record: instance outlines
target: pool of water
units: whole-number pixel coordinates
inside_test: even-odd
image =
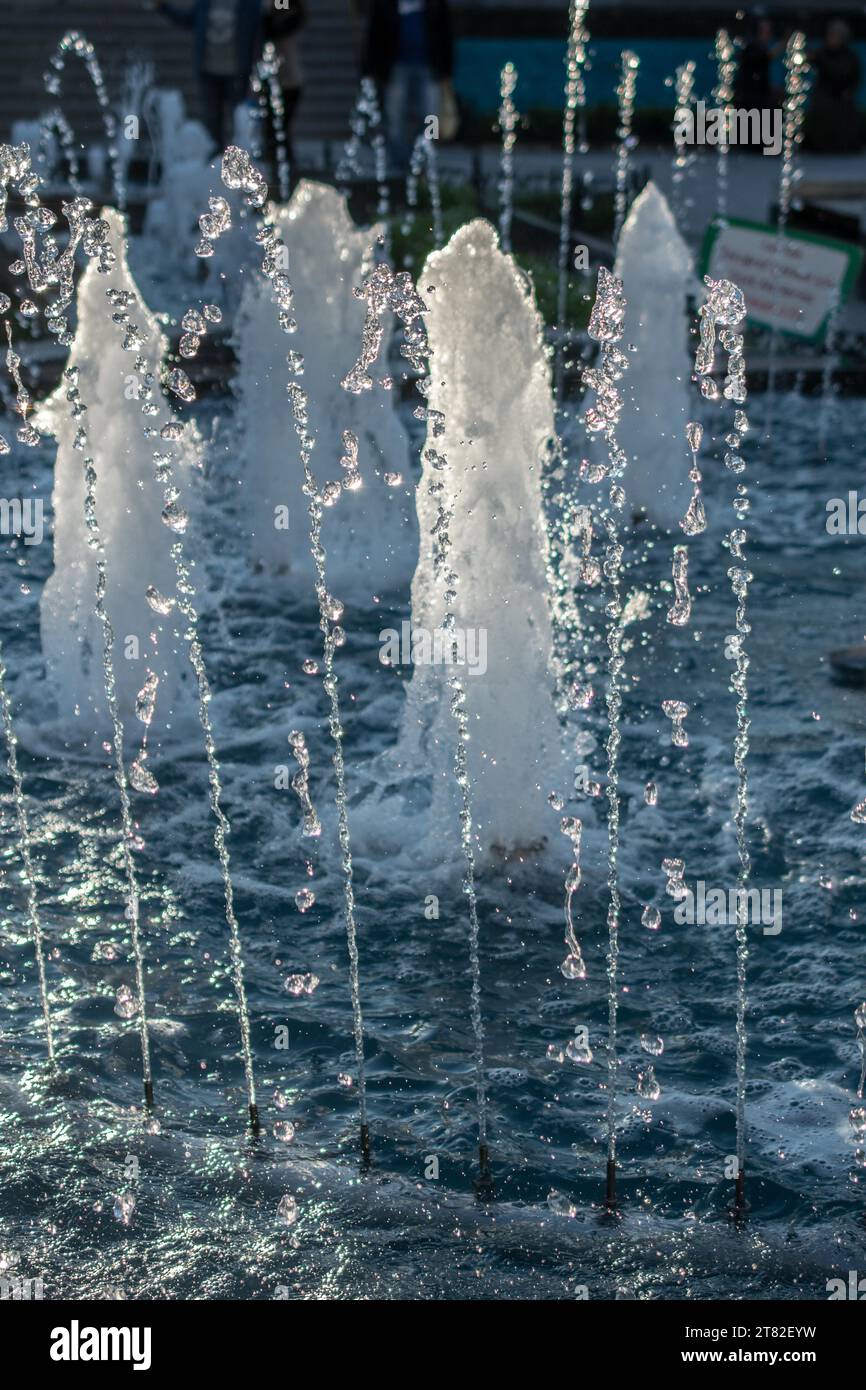
[[[202,751],[192,739],[156,765],[160,796],[135,799],[157,1107],[150,1121],[142,1110],[138,1031],[113,1013],[116,988],[129,980],[116,794],[109,766],[40,743],[38,597],[51,565],[51,545],[10,548],[2,566],[2,636],[33,822],[61,1076],[48,1080],[8,782],[0,806],[0,1228],[7,1267],[44,1280],[45,1298],[279,1299],[825,1298],[826,1282],[862,1265],[865,1173],[849,1119],[861,1066],[852,1012],[866,995],[863,833],[849,813],[864,792],[865,692],[833,682],[827,652],[865,638],[863,538],[828,535],[826,502],[859,485],[866,404],[840,404],[827,451],[818,451],[816,402],[792,397],[776,403],[773,446],[749,445],[751,602],[751,844],[755,885],[783,892],[782,930],[749,929],[748,1223],[732,1225],[725,1165],[734,1150],[734,928],[676,924],[660,866],[665,856],[683,857],[687,883],[735,884],[732,664],[722,654],[734,611],[722,538],[732,523],[733,480],[710,449],[703,460],[709,531],[689,543],[693,616],[687,629],[669,627],[671,540],[638,526],[629,545],[626,587],[648,594],[647,616],[629,626],[624,710],[618,1139],[623,1216],[611,1225],[601,1208],[606,1147],[604,805],[573,794],[569,761],[555,791],[585,820],[584,883],[575,902],[588,979],[562,978],[564,845],[484,872],[480,878],[481,959],[495,1200],[481,1205],[473,1195],[476,1142],[466,927],[458,845],[426,845],[410,800],[400,812],[383,752],[394,743],[405,691],[399,674],[380,665],[378,632],[407,615],[406,605],[347,592],[342,671],[374,1162],[361,1170],[344,928],[324,690],[301,664],[321,651],[313,605],[286,597],[247,567],[238,535],[234,453],[215,438],[196,520],[203,628],[246,964],[263,1135],[249,1139],[222,899]],[[273,785],[292,728],[306,732],[322,839],[302,840],[295,795]],[[50,496],[51,451],[13,452],[5,487]],[[583,1024],[595,1057],[588,1066],[548,1060]],[[687,700],[689,748],[673,748],[662,699]],[[599,743],[573,759],[602,774],[601,693],[587,723]],[[294,972],[314,972],[321,981],[312,996],[292,997],[283,981]],[[653,1061],[662,1094],[651,1103],[636,1093],[637,1076]],[[658,932],[640,925],[646,904],[663,911]],[[301,915],[294,895],[311,883],[316,905]],[[293,1225],[277,1211],[285,1193],[298,1202]],[[647,1057],[640,1035],[661,1037],[663,1055]],[[296,1127],[292,1144],[273,1132],[286,1119]],[[659,785],[658,806],[644,804],[646,781]],[[763,401],[749,407],[759,436]]]

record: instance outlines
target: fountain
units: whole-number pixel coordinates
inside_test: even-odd
[[[441,194],[435,142],[427,136],[426,132],[421,132],[413,145],[406,182],[406,212],[401,229],[404,236],[408,236],[414,225],[417,215],[418,195],[421,176],[425,175],[431,206],[431,219],[434,247],[441,248],[444,238],[442,218]]]
[[[501,231],[474,220],[430,256],[417,281],[387,263],[387,227],[355,228],[339,191],[307,182],[276,206],[245,148],[226,150],[219,197],[205,169],[177,224],[199,220],[201,273],[236,272],[218,304],[187,300],[175,356],[130,272],[123,215],[68,201],[69,242],[54,234],[25,150],[0,147],[0,196],[23,247],[16,309],[71,350],[58,388],[34,411],[26,383],[27,338],[2,298],[16,426],[0,449],[35,488],[51,466],[40,429],[54,434],[54,566],[40,598],[49,721],[24,725],[37,639],[27,596],[46,576],[21,550],[3,591],[11,616],[0,662],[0,710],[7,749],[6,854],[26,891],[11,894],[3,935],[4,1023],[12,1019],[13,1065],[3,1069],[4,1108],[27,1115],[0,1216],[21,1198],[17,1167],[28,1173],[67,1258],[83,1210],[112,1229],[111,1267],[151,1258],[152,1216],[187,1296],[236,1291],[200,1270],[214,1207],[213,1266],[225,1266],[225,1229],[261,1272],[293,1262],[291,1297],[308,1293],[307,1265],[324,1268],[328,1292],[357,1258],[363,1297],[375,1286],[377,1228],[441,1238],[445,1287],[461,1275],[453,1254],[467,1231],[495,1289],[500,1231],[535,1274],[562,1265],[567,1296],[605,1153],[607,1212],[620,1211],[621,1164],[647,1182],[639,1219],[587,1239],[579,1252],[597,1281],[671,1254],[659,1286],[692,1297],[682,1266],[711,1278],[768,1277],[755,1244],[742,1256],[697,1211],[718,1200],[728,1115],[736,1125],[733,1215],[744,1217],[747,1141],[751,1198],[770,1174],[786,1192],[778,1148],[779,1084],[794,1089],[799,1134],[814,1069],[788,1058],[787,1017],[773,1018],[779,1052],[754,1085],[747,1074],[747,1043],[766,1026],[764,980],[782,992],[807,958],[787,937],[750,953],[745,912],[759,843],[796,885],[810,876],[799,836],[775,837],[775,772],[766,797],[750,763],[748,539],[771,550],[745,482],[744,301],[735,284],[707,280],[694,373],[703,399],[689,405],[686,336],[692,265],[666,203],[651,183],[626,211],[635,65],[623,55],[615,272],[602,266],[588,330],[598,354],[583,376],[588,395],[556,439],[551,371],[561,335],[545,344],[531,284],[507,250],[512,149],[506,148]],[[158,939],[142,883],[171,898],[173,869],[191,870],[205,805],[219,863],[253,1144],[239,1156],[237,1133],[201,1132],[205,1083],[232,1097],[208,930],[191,893]],[[272,686],[260,702],[297,764],[277,805],[262,793],[261,728],[234,723],[230,691],[244,659],[265,671],[280,643],[320,633],[322,680]],[[651,898],[645,865],[662,863],[666,897],[685,897],[685,862],[724,853],[728,799],[738,868],[733,938],[677,939]],[[230,318],[237,296],[235,395],[199,405],[228,423],[238,462],[236,498],[209,489],[186,369],[214,324]],[[845,1144],[826,1122],[828,1094],[857,1137],[852,1186],[865,1162],[866,1004],[858,1004],[825,1071],[816,1127],[832,1155]],[[205,548],[214,534],[234,537],[251,564],[237,609],[267,593],[244,634],[199,613],[186,530]],[[727,585],[708,553],[719,479],[702,447],[707,418],[719,396],[734,407],[719,454],[734,480]],[[582,96],[586,5],[573,0],[563,174],[563,226],[570,232],[571,167]],[[185,757],[162,794],[154,772],[197,713],[207,762],[208,803],[184,800]],[[116,905],[116,868],[123,873],[131,988],[85,947]],[[144,1163],[142,1176],[93,1195],[79,1176],[93,1138]],[[557,790],[591,735],[593,686],[604,688],[606,770],[593,782],[579,763],[571,796]],[[122,1050],[116,1019],[138,1025],[146,1107],[130,1107]],[[415,144],[409,214],[426,161],[436,241],[443,235],[432,145]],[[469,1196],[467,1152],[477,1137],[479,1198],[493,1197],[489,1140],[496,1132],[498,1208],[480,1213]],[[195,1252],[189,1240],[188,1173],[224,1184],[218,1203],[197,1195]],[[817,884],[834,904],[860,882],[837,856]],[[641,946],[666,949],[670,991],[653,997]],[[399,843],[382,855],[376,816],[384,798],[399,806]],[[194,294],[192,239],[180,232],[172,286]],[[717,675],[716,620],[727,622],[735,708]],[[210,707],[216,690],[232,775],[225,796]],[[384,148],[367,87],[354,134]],[[426,427],[418,486],[403,412]],[[381,594],[412,617],[375,637]],[[15,1237],[35,1241],[37,1207],[25,1192]],[[315,895],[297,876],[310,842],[319,847]],[[289,1058],[263,1050],[268,1026],[293,1035]],[[822,818],[845,800],[820,766]],[[345,1160],[357,1105],[363,1177]],[[648,859],[644,807],[656,807],[651,835],[672,837]],[[157,1118],[149,1037],[161,1035]],[[722,392],[714,379],[716,331],[728,359]],[[582,797],[607,800],[603,838]],[[563,1015],[576,1027],[567,1046],[548,1042]],[[620,1078],[639,1045],[637,1088],[623,1089]],[[104,751],[113,761],[109,796],[97,772]],[[676,541],[627,525],[635,512]],[[793,109],[786,132],[789,180],[796,134]],[[514,134],[506,82],[502,133]],[[690,92],[688,65],[678,75],[678,100]],[[606,1047],[588,1043],[606,1015]],[[665,1102],[654,1073],[665,1051]],[[851,927],[836,959],[850,966]],[[634,616],[654,620],[633,641]]]
[[[330,555],[329,569],[335,585],[364,585],[370,592],[393,591],[408,583],[417,553],[417,533],[410,492],[404,481],[408,459],[408,441],[386,390],[347,394],[339,384],[353,363],[365,313],[353,292],[363,277],[381,228],[358,230],[351,221],[344,198],[329,186],[305,181],[298,185],[288,206],[272,208],[273,223],[286,248],[294,286],[296,328],[286,335],[272,309],[269,284],[258,279],[247,283],[234,333],[240,365],[235,389],[238,400],[238,435],[244,458],[240,481],[240,530],[247,538],[251,562],[310,593],[315,570],[307,541],[302,474],[286,459],[284,426],[286,350],[296,368],[319,432],[314,473],[324,493],[323,541]],[[335,465],[343,453],[347,494],[342,496]],[[346,453],[345,430],[354,437],[354,443]]]
[[[433,567],[438,493],[427,490],[437,476],[439,454],[451,463],[444,496],[449,511],[450,563],[461,579],[450,602],[463,646],[465,707],[472,735],[467,754],[478,843],[483,853],[510,854],[542,845],[553,828],[546,797],[560,754],[560,735],[549,677],[552,639],[546,592],[546,541],[541,512],[541,457],[554,428],[549,370],[539,335],[539,320],[532,298],[513,261],[499,249],[494,229],[480,220],[463,227],[441,252],[432,253],[421,277],[427,307],[425,318],[434,367],[427,397],[428,434],[417,504],[422,546],[412,586],[412,622],[417,650],[400,744],[402,760],[429,759],[436,748],[432,819],[438,836],[454,821],[455,809],[443,751],[451,746],[447,668],[435,664],[433,637],[441,628],[448,605]],[[531,725],[521,718],[529,690],[536,691]]]
[[[81,526],[85,489],[83,466],[84,424],[99,480],[100,527],[107,560],[105,604],[115,635],[114,658],[120,719],[129,732],[134,729],[136,700],[149,670],[159,677],[159,700],[150,733],[151,751],[190,720],[189,673],[173,608],[174,574],[170,553],[171,535],[161,519],[162,493],[152,476],[151,449],[141,434],[141,391],[144,372],[158,373],[168,346],[157,322],[142,299],[127,265],[125,220],[110,208],[103,214],[118,258],[107,276],[92,261],[84,271],[77,292],[78,322],[65,379],[38,410],[38,425],[57,439],[54,491],[54,569],[41,598],[41,629],[47,676],[61,724],[83,743],[95,743],[105,737],[106,715],[99,625],[93,606],[97,562]],[[186,439],[173,480],[182,493],[190,493],[191,474],[199,465],[199,452],[194,431]],[[123,339],[105,334],[113,309],[129,319]],[[69,371],[73,372],[88,413],[71,410]],[[155,432],[167,423],[170,415],[163,404],[148,421]],[[134,360],[140,351],[144,366]]]
[[[615,215],[613,241],[614,247],[618,249],[620,236],[628,209],[629,177],[632,150],[637,143],[633,128],[637,82],[640,60],[636,54],[628,49],[622,52],[620,80],[617,89],[618,106],[617,151],[614,204]]]
[[[500,75],[500,105],[498,118],[501,137],[499,192],[500,207],[499,218],[499,239],[503,252],[511,253],[511,229],[513,216],[514,178],[514,149],[520,117],[514,101],[514,94],[517,84],[518,74],[513,64],[506,64]]]
[[[687,300],[694,287],[691,258],[664,197],[651,181],[633,203],[619,241],[615,273],[623,282],[627,305],[624,339],[630,348],[631,365],[626,386],[628,408],[624,410],[618,431],[619,443],[629,457],[627,500],[633,513],[644,513],[658,525],[672,530],[682,519],[688,504],[688,476],[680,440],[689,412],[688,387],[690,368],[687,346]]]
[[[589,38],[585,23],[590,0],[570,0],[569,13],[569,37],[566,55],[566,79],[562,142],[562,164],[560,198],[560,224],[557,269],[557,329],[561,340],[566,329],[566,311],[574,177],[574,160],[578,117],[584,115],[586,99],[584,72],[587,59],[586,46]],[[560,340],[557,348],[556,365],[556,393],[559,400],[562,391],[563,371],[563,360]],[[582,152],[584,147],[584,139],[580,138]]]
[[[718,220],[723,221],[727,218],[728,202],[729,153],[728,134],[728,115],[734,95],[734,82],[736,75],[735,49],[726,30],[720,29],[716,35],[714,51],[717,65],[717,81],[713,94],[717,109],[724,112],[725,118],[720,127],[717,149],[716,184],[716,215]]]

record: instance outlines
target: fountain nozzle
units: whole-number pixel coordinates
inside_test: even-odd
[[[149,1076],[144,1083],[144,1095],[146,1108],[150,1110],[154,1108],[154,1092],[152,1079]]]
[[[618,1211],[618,1206],[616,1192],[616,1160],[613,1158],[608,1158],[607,1162],[606,1177],[606,1187],[605,1206],[608,1212],[612,1213]]]
[[[745,1196],[745,1179],[744,1168],[741,1166],[735,1181],[734,1201],[730,1211],[731,1220],[740,1221],[745,1219],[750,1209],[749,1204]]]
[[[482,1142],[479,1146],[479,1174],[474,1185],[476,1197],[481,1201],[491,1201],[495,1196],[495,1190],[490,1166],[489,1149],[487,1144]]]
[[[251,1132],[254,1137],[259,1135],[261,1128],[258,1108],[256,1102],[251,1102],[249,1106],[249,1115]]]

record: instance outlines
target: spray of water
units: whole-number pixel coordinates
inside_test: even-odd
[[[444,587],[445,611],[439,627],[451,640],[449,708],[455,723],[456,737],[453,771],[459,798],[460,843],[464,861],[463,885],[469,911],[470,1017],[473,1031],[480,1174],[478,1194],[489,1195],[492,1190],[489,1162],[487,1097],[484,1058],[484,1029],[481,1009],[480,934],[477,897],[471,787],[468,765],[469,727],[463,683],[459,675],[458,633],[454,605],[459,578],[449,557],[452,544],[448,529],[454,505],[448,491],[449,461],[437,446],[446,424],[442,414],[422,407],[418,414],[427,420],[429,433],[423,459],[432,472],[429,490],[438,511],[432,531],[434,572]],[[353,393],[371,389],[373,384],[369,369],[377,359],[383,339],[382,316],[390,310],[404,326],[401,353],[418,373],[433,360],[422,317],[426,308],[407,272],[395,274],[389,265],[381,264],[366,279],[359,293],[368,305],[358,361],[342,384]],[[430,381],[428,376],[415,383],[422,396],[427,397]]]
[[[567,293],[574,178],[574,161],[578,116],[585,111],[586,101],[584,74],[586,63],[586,47],[589,37],[585,22],[590,0],[570,0],[569,37],[566,58],[566,78],[562,144],[563,148],[560,207],[560,228],[558,254],[557,325],[560,340],[557,355],[555,376],[557,397],[561,397],[563,370],[562,341],[566,325]]]
[[[58,108],[42,116],[40,121],[38,163],[44,165],[47,161],[52,135],[56,135],[63,156],[67,165],[67,175],[70,186],[76,195],[84,196],[80,180],[80,171],[74,133],[62,111]]]
[[[345,606],[329,592],[321,530],[325,502],[310,466],[316,440],[309,428],[308,396],[293,378],[286,388],[304,476],[303,490],[308,499],[309,543],[316,574],[315,584],[324,646],[323,687],[329,699],[329,730],[332,738],[341,865],[343,881],[361,1132],[362,1156],[369,1158],[369,1128],[367,1116],[364,1034],[355,912],[354,875],[349,824],[339,685],[335,669],[335,652],[345,638],[339,623]],[[291,313],[294,297],[290,279],[282,267],[288,264],[286,248],[270,219],[261,216],[256,219],[255,240],[262,252],[262,272],[271,285],[281,327],[290,334],[296,325]],[[248,152],[232,145],[224,152],[221,175],[226,188],[242,192],[247,205],[256,212],[263,208],[267,199],[267,185],[260,171],[254,167]],[[304,369],[294,353],[288,357],[291,378]],[[227,227],[208,224],[208,233],[218,237]]]
[[[401,229],[404,236],[408,236],[412,230],[417,212],[420,178],[425,175],[431,205],[434,246],[438,249],[442,246],[444,238],[439,174],[435,143],[422,131],[416,138],[412,150],[406,184],[406,211]]]
[[[309,783],[310,756],[304,735],[298,731],[293,731],[287,737],[298,766],[298,772],[293,776],[291,785],[299,800],[303,814],[303,833],[305,837],[318,838],[321,834],[321,824],[311,798]]]
[[[841,297],[837,287],[833,288],[826,328],[818,420],[818,444],[819,452],[825,454],[835,398],[833,376],[838,363],[838,334],[841,305]]]
[[[500,72],[500,104],[498,118],[501,140],[499,191],[499,231],[501,248],[505,252],[511,253],[511,230],[513,214],[514,182],[514,148],[517,137],[517,129],[520,117],[515,104],[514,95],[518,79],[518,72],[512,63],[507,63]]]
[[[338,187],[345,194],[350,177],[361,177],[363,173],[361,156],[365,143],[373,149],[374,169],[378,192],[377,219],[388,229],[390,213],[390,201],[387,178],[387,150],[376,86],[372,78],[364,77],[361,81],[359,94],[350,119],[350,133],[336,171],[335,180]],[[385,255],[388,248],[385,242]]]
[[[13,797],[18,833],[18,847],[22,862],[27,901],[27,915],[36,958],[41,1008],[45,1029],[48,1060],[51,1067],[55,1064],[54,1040],[48,993],[42,924],[37,901],[35,872],[33,865],[33,841],[17,757],[18,740],[13,725],[11,705],[6,686],[6,669],[0,649],[0,709],[7,749],[7,766],[13,789]]]
[[[620,80],[617,87],[618,109],[618,127],[617,132],[618,144],[616,166],[614,208],[615,217],[613,241],[616,248],[626,215],[628,204],[628,186],[631,152],[636,143],[633,128],[637,79],[640,61],[638,56],[630,50],[622,52]]]
[[[785,78],[782,163],[780,168],[777,223],[777,236],[772,277],[772,297],[774,325],[771,330],[768,352],[767,413],[767,437],[771,437],[778,332],[775,322],[780,286],[782,256],[795,185],[799,179],[798,154],[804,131],[805,109],[810,87],[805,35],[796,30],[788,40],[784,57]]]
[[[26,203],[27,213],[15,219],[15,229],[22,241],[24,267],[31,290],[38,295],[57,285],[57,297],[43,309],[48,326],[62,344],[71,346],[72,340],[64,310],[74,295],[74,259],[79,243],[105,273],[117,260],[108,242],[108,225],[103,219],[87,218],[90,203],[78,197],[62,206],[68,225],[67,245],[60,253],[54,236],[47,238],[41,255],[38,235],[53,227],[55,215],[41,206],[38,178],[32,170],[29,146],[0,146],[0,230],[6,230],[5,210],[10,188],[15,188]],[[96,580],[95,610],[103,635],[102,665],[107,707],[112,725],[115,778],[120,792],[122,829],[121,846],[126,882],[126,916],[130,926],[138,1002],[130,1004],[123,1017],[137,1012],[141,1048],[145,1102],[153,1104],[153,1086],[145,992],[143,951],[140,934],[140,897],[132,851],[135,839],[125,762],[123,727],[119,712],[113,654],[114,635],[106,604],[107,568],[97,509],[97,476],[93,458],[87,454],[87,432],[83,422],[87,409],[78,387],[79,370],[73,365],[64,370],[70,413],[78,426],[75,444],[81,450],[85,488],[84,514],[90,548],[94,551]],[[25,421],[18,432],[18,441],[32,445],[38,442],[38,434],[26,418],[29,400],[20,378],[20,362],[11,347],[11,334],[7,321],[8,362],[16,384],[18,409]]]
[[[685,515],[680,524],[684,532],[691,537],[702,533],[706,528],[707,522],[701,489],[702,477],[698,463],[698,456],[703,436],[703,427],[699,422],[691,421],[687,423],[685,432],[692,458],[689,476],[693,486],[693,492]]]
[[[196,680],[198,711],[208,768],[210,805],[214,819],[214,841],[223,882],[226,921],[228,926],[232,977],[237,1000],[249,1118],[254,1135],[260,1128],[256,1091],[240,929],[234,905],[234,893],[227,839],[231,829],[222,807],[221,771],[210,715],[211,691],[202,649],[191,570],[182,539],[189,521],[175,484],[170,447],[182,437],[183,426],[172,419],[161,429],[153,458],[156,477],[163,489],[162,520],[174,536],[169,550],[175,573],[177,609],[185,618],[189,660]],[[186,359],[194,357],[210,322],[218,321],[222,314],[217,306],[207,305],[204,313],[192,309],[184,314],[181,325],[184,331],[178,348]],[[128,351],[138,350],[146,343],[146,333],[129,319],[129,292],[109,290],[107,294],[114,311],[110,319],[123,334],[123,347]],[[134,361],[139,377],[139,398],[147,439],[155,433],[149,422],[158,409],[154,398],[157,380],[141,352]],[[226,230],[231,221],[226,200],[211,199],[211,211],[200,219],[203,238],[210,244],[205,231]],[[174,368],[167,372],[165,384],[170,392],[187,402],[195,398],[194,388],[183,368]],[[139,717],[147,726],[152,718],[156,689],[145,686]],[[152,793],[159,790],[140,756],[135,765],[137,778],[143,789]],[[161,596],[147,599],[158,609]]]
[[[734,563],[727,570],[736,602],[735,633],[726,639],[726,650],[736,662],[732,682],[737,699],[736,708],[737,727],[734,742],[734,765],[737,778],[736,808],[734,820],[739,864],[736,933],[737,1002],[736,1007],[736,1140],[737,1172],[735,1211],[743,1212],[746,1134],[747,1042],[747,897],[751,868],[747,831],[749,805],[748,768],[749,739],[748,690],[749,661],[745,640],[751,629],[747,617],[747,598],[753,576],[746,567],[746,531],[739,525],[729,533],[726,544]],[[747,392],[741,328],[747,312],[743,294],[732,281],[705,279],[707,294],[700,311],[700,342],[696,353],[695,372],[704,387],[714,369],[716,325],[721,326],[720,342],[727,355],[727,370],[723,395],[737,406],[733,429],[726,437],[725,465],[739,478],[746,468],[739,449],[749,424],[742,408]],[[738,524],[747,519],[750,506],[746,484],[737,482],[733,505]]]
[[[726,29],[719,29],[715,41],[715,54],[717,69],[717,79],[713,94],[718,109],[724,112],[724,121],[720,130],[717,146],[716,185],[716,216],[722,222],[727,218],[729,161],[728,124],[728,114],[734,94],[734,82],[736,74],[735,48]]]
[[[672,209],[679,228],[684,233],[688,226],[692,201],[688,194],[688,179],[694,169],[696,157],[694,150],[686,141],[678,141],[675,137],[672,167]],[[694,103],[694,83],[696,63],[692,59],[676,69],[675,86],[675,111],[674,128],[676,132],[679,116],[689,112]]]
[[[112,170],[113,194],[115,206],[120,210],[124,210],[126,197],[123,166],[118,147],[116,118],[112,110],[103,75],[93,44],[77,31],[68,31],[61,39],[49,62],[49,68],[44,75],[45,88],[51,96],[59,96],[66,59],[70,55],[83,62],[93,86],[107,142],[107,150]]]
[[[290,169],[287,151],[285,108],[282,90],[278,77],[281,61],[272,42],[266,42],[263,48],[262,56],[255,68],[251,84],[253,92],[258,96],[260,127],[265,130],[269,112],[275,137],[277,184],[281,202],[288,202],[290,190]]]
[[[600,511],[608,539],[602,568],[606,587],[607,643],[608,649],[606,701],[608,722],[607,753],[608,849],[608,948],[607,959],[608,995],[608,1094],[607,1101],[608,1173],[607,1204],[615,1206],[616,1108],[618,1079],[617,1030],[619,929],[621,905],[618,874],[620,804],[618,759],[621,741],[622,675],[624,660],[622,654],[623,613],[620,589],[623,549],[620,539],[620,521],[625,503],[625,493],[621,483],[628,459],[616,439],[616,428],[622,409],[622,397],[617,385],[629,363],[618,345],[622,337],[626,304],[622,281],[604,267],[599,268],[596,296],[587,332],[601,346],[600,362],[586,377],[587,383],[596,393],[596,403],[585,412],[586,428],[603,436],[608,450],[610,484],[608,505]]]

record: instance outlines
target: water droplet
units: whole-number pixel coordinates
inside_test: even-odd
[[[568,699],[570,707],[574,709],[587,710],[591,705],[594,698],[594,688],[590,685],[573,684],[571,688]]]
[[[275,1138],[281,1142],[290,1143],[294,1141],[296,1132],[294,1124],[289,1121],[277,1121],[273,1127],[273,1134]]]
[[[152,721],[155,708],[159,679],[156,673],[149,671],[146,678],[145,684],[140,690],[136,698],[135,712],[138,719],[148,728]]]
[[[575,1038],[570,1040],[566,1045],[565,1050],[566,1057],[575,1064],[586,1065],[591,1063],[593,1059],[593,1054],[588,1044]]]
[[[152,585],[146,590],[146,599],[152,610],[162,615],[166,615],[171,612],[175,605],[176,600],[167,598],[163,595]]]
[[[657,1100],[661,1094],[661,1088],[655,1075],[653,1067],[649,1065],[644,1072],[639,1072],[636,1089],[639,1096],[643,1099],[653,1101]]]
[[[126,1020],[130,1019],[138,1013],[138,1001],[130,988],[126,985],[122,985],[117,989],[114,1007],[114,1013],[119,1017]]]
[[[693,453],[697,453],[701,447],[703,436],[703,426],[698,422],[692,421],[687,423],[686,428],[686,436],[689,447]]]
[[[171,501],[165,506],[161,514],[164,524],[176,533],[182,534],[186,531],[189,520],[188,514],[177,501]]]
[[[682,725],[689,712],[689,706],[684,702],[677,700],[665,700],[662,704],[662,709],[665,715],[672,720],[671,743],[679,747],[687,747],[689,743],[688,735]]]
[[[196,398],[195,388],[187,375],[181,368],[174,368],[169,373],[167,379],[168,385],[172,392],[185,402],[193,402]]]
[[[128,775],[130,784],[139,792],[150,795],[156,795],[159,790],[159,784],[153,775],[145,765],[146,754],[142,752],[136,760],[130,765]]]
[[[303,995],[312,995],[320,983],[319,977],[312,973],[297,973],[287,976],[284,983],[286,991],[297,998]],[[307,910],[302,907],[302,911]]]
[[[547,1198],[547,1205],[550,1210],[560,1215],[570,1218],[574,1218],[578,1212],[577,1206],[564,1194],[551,1190]]]
[[[115,944],[110,941],[101,941],[95,945],[91,954],[91,960],[95,962],[102,961],[113,961],[119,958],[120,954]]]
[[[586,978],[586,966],[581,956],[571,953],[563,961],[561,965],[561,972],[566,979],[573,980],[582,980]]]
[[[129,1225],[136,1207],[136,1199],[130,1191],[125,1191],[116,1196],[113,1208],[114,1218],[125,1225]]]
[[[299,890],[295,895],[295,903],[301,913],[307,912],[314,904],[316,900],[315,894],[309,888],[305,887]]]
[[[657,784],[651,781],[645,785],[644,794],[645,803],[649,806],[656,806],[658,802],[658,789]]]
[[[662,1038],[656,1035],[652,1035],[647,1033],[640,1034],[640,1047],[648,1054],[654,1056],[658,1056],[662,1054],[664,1050],[664,1044]]]
[[[661,924],[661,914],[658,908],[652,905],[648,905],[644,907],[641,917],[641,921],[643,926],[650,930],[658,930]]]
[[[299,1208],[296,1199],[291,1195],[287,1193],[282,1196],[278,1205],[277,1212],[278,1217],[288,1226],[292,1226],[297,1222],[299,1215]]]

